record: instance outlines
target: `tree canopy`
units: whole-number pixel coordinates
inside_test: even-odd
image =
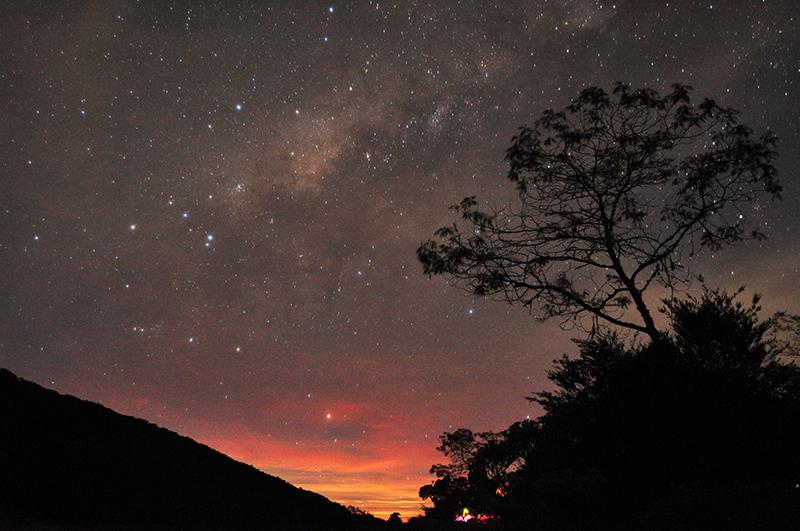
[[[706,289],[701,296],[669,300],[664,307],[673,332],[646,346],[626,346],[615,333],[603,333],[581,342],[579,356],[558,358],[548,375],[554,387],[530,397],[545,409],[541,418],[519,422],[500,432],[475,434],[464,429],[442,435],[440,450],[451,460],[449,465],[434,465],[436,480],[420,489],[420,495],[434,503],[427,513],[446,522],[464,505],[472,512],[496,515],[496,529],[790,529],[800,519],[800,459],[795,446],[800,434],[800,368],[791,361],[799,354],[793,343],[783,340],[780,316],[760,320],[758,300],[749,305],[741,304],[734,295]]]
[[[717,249],[748,237],[761,238],[765,235],[747,224],[752,208],[765,199],[780,198],[781,188],[774,163],[776,138],[770,131],[759,135],[739,120],[739,113],[708,98],[694,103],[689,86],[677,84],[666,94],[617,83],[610,93],[599,87],[588,87],[562,111],[547,110],[530,126],[521,127],[505,154],[510,166],[508,177],[517,187],[519,202],[505,207],[483,210],[473,195],[453,207],[461,219],[436,231],[435,238],[424,242],[416,252],[426,274],[445,275],[475,295],[493,295],[528,308],[540,318],[557,317],[571,323],[590,316],[593,328],[610,323],[658,338],[659,334],[643,294],[654,283],[672,290],[685,284],[692,276],[685,260],[702,247]],[[626,310],[632,307],[638,315],[632,319]]]

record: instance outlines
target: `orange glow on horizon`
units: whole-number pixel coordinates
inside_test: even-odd
[[[265,472],[279,477],[298,487],[318,493],[338,503],[355,506],[383,519],[397,511],[405,518],[421,514],[422,501],[418,496],[419,487],[431,480],[427,471],[428,467],[438,458],[431,442],[412,445],[405,444],[401,451],[389,444],[384,444],[363,455],[352,451],[352,446],[332,448],[322,444],[295,443],[265,439],[254,434],[241,431],[232,435],[208,433],[197,440],[237,460],[250,464]]]
[[[315,492],[343,505],[353,505],[385,520],[394,511],[406,518],[420,514],[423,502],[418,496],[419,487],[432,481],[428,471],[432,463],[442,460],[435,449],[436,437],[419,436],[419,419],[408,419],[392,413],[386,406],[341,400],[327,400],[325,409],[319,405],[293,402],[269,407],[269,418],[274,421],[274,411],[281,411],[282,418],[291,419],[290,426],[297,430],[296,438],[290,438],[285,431],[275,433],[259,431],[247,422],[232,422],[221,425],[194,419],[186,425],[187,435],[235,459],[251,465],[267,473],[281,478],[296,486]]]
[[[398,511],[404,519],[421,514],[424,501],[418,497],[419,488],[433,480],[429,472],[431,465],[447,459],[436,451],[439,435],[467,422],[459,412],[468,408],[457,400],[449,401],[446,407],[434,406],[423,395],[417,400],[401,393],[383,395],[380,401],[372,402],[341,396],[301,394],[301,399],[278,396],[269,390],[257,396],[208,408],[200,415],[186,415],[183,411],[158,409],[154,415],[152,400],[142,395],[143,388],[138,388],[139,393],[127,393],[115,388],[98,397],[95,390],[77,390],[76,395],[90,397],[123,413],[150,420],[301,488],[318,493],[342,505],[351,505],[384,519]],[[236,414],[242,411],[248,412],[246,416]],[[465,403],[469,396],[461,396]]]

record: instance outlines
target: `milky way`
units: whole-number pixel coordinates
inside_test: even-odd
[[[4,2],[0,10],[1,174],[0,246],[2,301],[0,364],[26,378],[168,427],[302,486],[384,516],[397,509],[407,517],[419,511],[417,491],[436,459],[436,435],[453,428],[497,429],[537,411],[523,396],[546,385],[548,361],[572,348],[573,333],[529,319],[524,310],[464,295],[440,279],[426,280],[414,258],[417,245],[451,217],[446,208],[468,194],[496,202],[513,197],[502,155],[516,129],[550,106],[562,106],[589,84],[608,86],[616,80],[663,90],[675,81],[694,85],[695,92],[741,109],[743,122],[778,133],[784,200],[752,214],[770,239],[698,258],[694,265],[712,284],[734,289],[743,284],[764,294],[766,308],[798,311],[800,194],[795,173],[800,164],[800,7],[794,0],[755,2],[572,1],[515,4],[480,2],[237,3],[233,2]]]

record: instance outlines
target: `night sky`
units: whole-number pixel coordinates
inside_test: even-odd
[[[514,197],[502,156],[515,130],[549,106],[562,107],[584,87],[622,81],[665,91],[673,81],[692,84],[698,97],[709,96],[741,110],[743,122],[778,133],[784,199],[752,214],[770,239],[700,256],[693,265],[711,284],[733,289],[743,284],[764,294],[765,309],[799,311],[800,202],[800,5],[795,0],[738,2],[574,1],[513,4],[481,2],[282,2],[4,2],[0,10],[0,180],[0,364],[25,378],[170,428],[291,482],[384,517],[396,509],[408,517],[419,512],[418,487],[428,481],[439,433],[456,428],[497,429],[539,411],[522,397],[547,385],[545,372],[552,358],[575,349],[569,340],[577,334],[534,321],[522,309],[468,296],[439,279],[427,280],[415,258],[416,246],[453,217],[446,208],[468,194],[496,202]]]

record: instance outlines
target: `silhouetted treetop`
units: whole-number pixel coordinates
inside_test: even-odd
[[[424,508],[428,516],[447,520],[464,508],[475,507],[491,513],[501,505],[502,500],[513,484],[519,471],[526,463],[528,456],[533,450],[539,427],[535,421],[525,420],[513,424],[501,432],[482,432],[476,433],[464,428],[439,436],[440,444],[436,449],[449,458],[450,464],[434,464],[429,471],[438,478],[432,483],[421,487],[419,492],[420,498],[432,500],[434,507]]]
[[[466,506],[472,514],[494,515],[485,529],[558,531],[584,529],[640,530],[751,529],[794,530],[800,520],[800,455],[797,451],[800,428],[800,366],[793,362],[798,353],[796,345],[783,339],[784,325],[779,315],[761,320],[758,298],[750,304],[739,303],[735,294],[705,288],[699,296],[665,301],[665,312],[671,328],[657,343],[626,345],[615,332],[599,333],[580,343],[580,354],[558,358],[548,373],[552,386],[528,398],[542,406],[544,413],[536,419],[518,422],[501,432],[474,433],[463,428],[441,436],[439,449],[450,461],[433,467],[434,480],[420,489],[420,495],[434,505],[425,509],[428,520],[447,523]]]
[[[587,88],[562,111],[547,110],[530,126],[521,127],[505,154],[510,166],[509,179],[517,185],[519,203],[484,212],[473,195],[453,207],[462,221],[441,228],[416,251],[426,274],[444,274],[475,295],[496,295],[511,303],[524,305],[541,318],[560,317],[567,323],[589,315],[594,327],[602,321],[648,334],[652,339],[660,336],[642,294],[654,283],[672,289],[684,285],[691,277],[684,261],[702,247],[717,249],[747,237],[762,238],[763,234],[747,226],[750,209],[759,208],[760,200],[780,198],[781,188],[774,163],[776,137],[769,132],[759,135],[738,120],[738,112],[708,99],[693,103],[690,86],[675,84],[667,94],[617,83],[610,94],[598,86]],[[625,313],[631,305],[639,315],[634,320]]]

